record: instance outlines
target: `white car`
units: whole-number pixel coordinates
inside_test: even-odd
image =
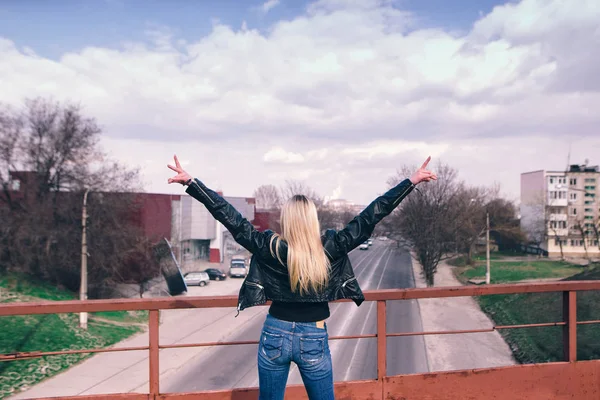
[[[229,273],[230,277],[238,277],[245,278],[248,272],[244,260],[241,260],[233,259],[230,264]]]
[[[210,281],[210,279],[208,273],[204,272],[190,272],[184,275],[184,280],[187,286],[203,286],[207,285]]]
[[[366,242],[362,243],[359,247],[360,250],[368,250],[369,246],[370,245]]]
[[[373,240],[370,238],[367,240],[367,244],[370,246],[373,244]]]

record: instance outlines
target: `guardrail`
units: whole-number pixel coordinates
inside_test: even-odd
[[[365,292],[366,301],[377,301],[377,334],[330,337],[330,340],[377,338],[377,379],[335,383],[336,397],[342,399],[432,399],[501,398],[554,399],[571,398],[596,400],[600,398],[600,360],[577,362],[577,325],[600,324],[600,320],[577,321],[577,291],[600,290],[600,281],[562,282],[522,284],[507,284],[414,289],[391,289]],[[386,376],[386,355],[387,337],[477,333],[519,328],[563,326],[564,362],[525,365],[464,371]],[[14,303],[0,304],[0,316],[89,312],[149,310],[149,346],[56,351],[19,352],[0,355],[0,363],[50,355],[128,351],[149,351],[149,392],[62,397],[53,399],[179,399],[254,399],[257,395],[257,388],[190,393],[160,393],[159,376],[159,349],[190,347],[258,344],[258,340],[164,345],[159,344],[159,310],[198,308],[237,307],[237,296],[185,297],[142,299],[131,299]],[[496,326],[484,329],[425,332],[386,332],[386,301],[525,293],[542,293],[563,292],[563,320],[530,324]],[[306,398],[306,393],[301,385],[289,385],[286,394],[286,399]]]

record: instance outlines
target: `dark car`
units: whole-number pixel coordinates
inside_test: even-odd
[[[218,269],[214,268],[210,268],[203,271],[206,272],[209,276],[210,280],[225,280],[227,276],[228,275],[224,272]]]

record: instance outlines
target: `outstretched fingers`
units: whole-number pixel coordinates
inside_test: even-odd
[[[421,169],[426,169],[426,168],[428,165],[431,159],[431,156],[429,156],[425,161],[421,167]]]
[[[177,168],[181,169],[181,166],[178,159],[176,155],[174,155],[174,157],[175,163]]]
[[[172,170],[179,173],[180,171],[181,173],[181,170],[179,166],[175,167],[169,164],[166,166]]]

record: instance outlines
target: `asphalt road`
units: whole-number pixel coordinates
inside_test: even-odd
[[[197,355],[176,371],[161,381],[161,392],[183,392],[251,387],[258,387],[257,356],[257,345],[219,346]],[[355,250],[349,255],[362,290],[414,287],[410,255],[389,242],[375,240],[369,250]],[[335,380],[340,381],[376,378],[376,339],[330,340]],[[376,303],[366,302],[359,307],[352,303],[330,304],[331,316],[327,321],[329,336],[368,334],[376,332]],[[427,372],[428,368],[423,337],[389,338],[387,347],[388,375]],[[387,309],[388,332],[422,331],[418,303],[414,300],[388,302]],[[247,323],[237,325],[234,319],[229,325],[231,330],[240,329],[227,340],[258,340],[268,308],[263,306]],[[296,368],[292,363],[288,384],[301,384],[302,380]],[[222,318],[232,318],[229,313]]]

